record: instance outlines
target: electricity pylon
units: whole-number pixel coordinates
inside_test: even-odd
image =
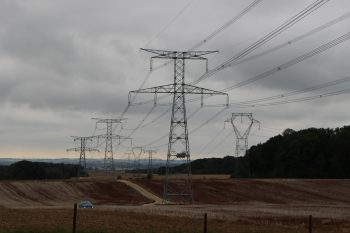
[[[198,60],[202,60],[206,61],[208,71],[208,59],[202,56],[218,51],[187,51],[183,52],[175,51],[145,49],[141,49],[154,54],[157,54],[151,58],[151,71],[152,67],[153,59],[170,59],[174,60],[174,83],[172,84],[159,86],[137,90],[129,92],[129,106],[131,103],[131,93],[154,93],[154,104],[156,104],[158,93],[162,93],[173,94],[172,113],[171,117],[169,138],[166,167],[166,175],[163,198],[163,202],[166,203],[172,199],[181,199],[191,203],[193,203],[192,175],[190,164],[190,155],[187,120],[185,102],[185,94],[194,94],[201,95],[201,102],[203,107],[203,95],[226,95],[228,106],[228,95],[225,93],[186,84],[185,81],[185,59]],[[179,160],[185,165],[183,171],[183,172],[176,171],[175,166]],[[179,181],[180,176],[181,177],[184,182]]]
[[[254,119],[252,115],[254,115],[251,113],[232,113],[232,114],[231,118],[226,120],[224,123],[229,122],[232,124],[236,137],[235,156],[237,157],[244,156],[245,153],[248,149],[248,137],[252,127],[254,124],[258,124],[260,130],[260,122]],[[247,128],[241,132],[236,122],[237,117],[241,117],[241,124],[244,117],[249,120]]]
[[[131,168],[130,156],[133,155],[133,152],[124,152],[124,154],[126,154],[128,159],[126,160],[128,160],[127,165],[127,169],[130,170]]]
[[[132,151],[134,160],[133,166],[134,168],[135,173],[136,171],[137,176],[139,176],[140,170],[140,165],[141,155],[144,151],[143,147],[137,146],[136,147],[132,147]],[[137,151],[138,149],[138,153]]]
[[[152,171],[153,163],[152,165],[153,157],[153,153],[155,153],[158,151],[149,149],[144,149],[143,151],[144,153],[148,153],[148,164],[147,173],[149,176],[152,175]]]
[[[105,139],[105,151],[104,164],[104,168],[105,172],[111,172],[115,170],[113,152],[113,142],[114,138],[119,140],[119,144],[120,146],[121,140],[124,140],[129,139],[131,142],[131,138],[113,134],[113,124],[122,124],[124,119],[109,119],[93,118],[92,119],[98,121],[95,123],[105,123],[106,125],[106,134],[94,136],[99,139],[101,138]]]
[[[82,166],[85,171],[86,167],[86,151],[98,151],[97,149],[89,148],[87,147],[86,142],[88,141],[92,141],[93,136],[86,137],[82,137],[72,136],[74,139],[74,141],[80,141],[80,147],[75,148],[67,149],[67,153],[69,151],[75,151],[80,152],[79,163],[77,174],[80,178],[81,174],[81,168]]]

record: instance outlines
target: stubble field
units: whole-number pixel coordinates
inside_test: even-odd
[[[72,227],[73,203],[86,199],[91,200],[95,205],[95,209],[85,210],[78,209],[77,230],[96,230],[108,232],[203,232],[203,214],[208,213],[208,232],[263,233],[279,233],[308,232],[308,216],[313,214],[313,227],[315,233],[338,232],[350,232],[350,180],[294,180],[272,179],[260,180],[248,179],[242,180],[230,179],[218,176],[196,177],[193,182],[195,198],[195,205],[156,205],[137,191],[111,177],[94,177],[86,179],[63,181],[0,181],[0,232],[22,229],[28,229],[46,232],[60,228],[64,232],[70,232]],[[132,179],[131,181],[140,185],[144,189],[161,196],[163,184],[162,179],[157,177],[152,180],[140,180]]]

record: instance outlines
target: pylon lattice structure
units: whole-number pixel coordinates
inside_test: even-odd
[[[98,151],[98,149],[88,148],[87,145],[87,141],[89,141],[91,142],[93,137],[92,136],[86,137],[82,137],[72,136],[74,139],[74,141],[80,141],[80,147],[73,148],[69,149],[66,150],[69,151],[73,151],[80,152],[79,163],[77,175],[80,177],[82,173],[81,168],[82,167],[85,171],[86,169],[86,151]]]
[[[137,175],[137,176],[141,175],[138,173],[140,173],[141,165],[141,156],[144,151],[143,147],[137,146],[136,147],[132,147],[133,159],[133,168]]]
[[[148,175],[152,175],[152,171],[153,165],[152,163],[153,159],[153,153],[155,153],[158,151],[149,149],[144,149],[143,151],[144,153],[148,153],[148,162],[147,173]]]
[[[192,203],[193,201],[192,177],[190,163],[190,155],[187,120],[185,101],[185,94],[196,94],[201,95],[202,104],[203,106],[203,95],[225,95],[228,103],[228,95],[225,93],[186,84],[185,81],[185,59],[198,60],[203,60],[207,62],[207,58],[202,56],[218,51],[187,51],[183,52],[175,51],[145,49],[141,49],[154,54],[157,54],[151,58],[151,71],[153,59],[170,59],[174,60],[174,83],[172,84],[159,86],[137,90],[129,92],[129,104],[131,104],[131,93],[154,93],[154,103],[156,104],[157,98],[157,94],[162,93],[173,94],[172,113],[171,117],[169,138],[166,167],[166,176],[164,188],[163,200],[164,204],[172,200]],[[174,169],[174,165],[177,165],[179,161],[185,164],[185,170],[180,174]]]
[[[100,135],[96,135],[95,138],[96,136],[99,140],[101,138],[105,139],[105,148],[104,167],[104,171],[107,172],[111,172],[115,170],[114,160],[113,153],[113,140],[117,139],[119,143],[117,144],[121,144],[121,140],[125,140],[128,139],[132,144],[131,138],[113,134],[113,124],[122,124],[124,119],[107,119],[93,118],[92,119],[98,121],[95,123],[105,123],[106,125],[106,134]]]
[[[131,158],[130,158],[132,154],[133,156],[133,152],[125,152],[123,153],[127,155],[127,162],[128,160],[127,165],[127,170],[130,170],[132,168],[131,163]]]
[[[246,151],[248,150],[248,137],[250,133],[251,129],[254,124],[258,124],[260,130],[260,122],[253,118],[253,114],[251,113],[232,113],[232,114],[231,118],[226,120],[225,123],[230,122],[231,123],[235,133],[236,137],[235,156],[237,157],[244,156]],[[240,120],[241,124],[243,118],[247,118],[248,120],[248,125],[246,129],[242,131],[238,126],[237,117],[240,117],[241,121]]]

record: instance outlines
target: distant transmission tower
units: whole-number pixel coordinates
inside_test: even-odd
[[[246,151],[248,150],[248,137],[250,132],[253,125],[254,124],[258,124],[260,129],[260,122],[254,119],[252,115],[254,114],[250,113],[232,113],[232,114],[231,118],[226,120],[224,123],[229,122],[232,124],[236,137],[235,156],[237,157],[244,156]],[[241,121],[239,122],[242,123],[243,118],[247,118],[249,120],[247,128],[241,132],[241,127],[238,127],[237,117],[240,117]]]
[[[131,104],[131,93],[154,93],[154,103],[156,104],[158,93],[162,93],[173,94],[172,112],[169,137],[166,167],[166,178],[164,188],[163,202],[166,203],[172,199],[175,201],[179,200],[193,203],[192,177],[190,163],[190,155],[187,120],[185,102],[185,94],[196,94],[201,95],[202,104],[203,106],[203,95],[226,95],[228,105],[228,95],[225,93],[199,87],[191,85],[185,84],[185,59],[198,60],[202,60],[206,61],[208,71],[208,59],[202,56],[218,51],[184,51],[186,52],[159,50],[143,49],[142,50],[155,54],[157,54],[151,58],[151,71],[153,59],[174,59],[174,83],[172,84],[137,90],[129,92],[129,104]],[[179,161],[185,164],[185,167],[181,173],[175,170],[174,166],[179,164]]]
[[[107,172],[111,172],[115,170],[113,152],[113,141],[114,139],[118,139],[120,145],[121,141],[122,140],[129,139],[131,142],[131,138],[113,134],[113,124],[122,124],[124,119],[107,119],[93,118],[92,119],[98,121],[95,123],[105,123],[106,125],[106,134],[94,136],[96,137],[105,139],[105,149],[104,166],[104,170]]]
[[[152,150],[148,149],[149,150],[144,149],[144,151],[143,149],[144,153],[148,153],[148,164],[147,171],[147,175],[152,175],[152,171],[153,165],[152,163],[153,159],[153,153],[154,153],[158,152],[156,150]]]
[[[127,170],[130,170],[131,168],[131,161],[130,156],[133,155],[133,152],[125,152],[124,154],[128,155],[127,156],[127,162],[128,160],[127,165]]]
[[[72,136],[74,139],[74,141],[80,141],[80,147],[75,148],[67,149],[67,151],[76,151],[80,152],[79,163],[77,175],[80,177],[82,172],[81,169],[82,166],[85,171],[86,169],[86,151],[98,151],[97,149],[89,148],[87,146],[87,141],[92,141],[93,136],[86,137],[82,137]]]
[[[134,160],[133,166],[137,176],[141,175],[140,174],[140,169],[141,155],[144,151],[143,147],[137,146],[136,147],[132,147],[132,151]]]

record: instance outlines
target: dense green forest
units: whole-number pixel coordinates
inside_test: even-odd
[[[2,180],[6,179],[13,180],[13,179],[18,180],[43,179],[68,179],[72,177],[76,177],[78,170],[78,165],[66,164],[61,164],[63,163],[58,164],[41,162],[32,162],[23,160],[12,164],[8,166],[0,166],[0,179]]]
[[[350,178],[350,126],[345,126],[341,128],[331,129],[321,129],[311,128],[298,131],[287,129],[282,134],[271,138],[264,143],[253,146],[248,150],[245,156],[237,158],[230,156],[219,158],[199,159],[192,162],[191,167],[193,174],[232,174],[233,177],[245,178],[249,177],[256,178]],[[180,171],[184,168],[182,164],[175,169]],[[160,169],[160,174],[165,169]]]
[[[236,175],[243,177],[249,176],[254,177],[263,177],[276,178],[274,177],[289,178],[350,178],[350,126],[345,126],[341,128],[331,129],[319,129],[313,128],[297,131],[289,129],[285,130],[282,135],[279,135],[270,139],[265,143],[253,146],[249,149],[244,157],[238,161]]]

